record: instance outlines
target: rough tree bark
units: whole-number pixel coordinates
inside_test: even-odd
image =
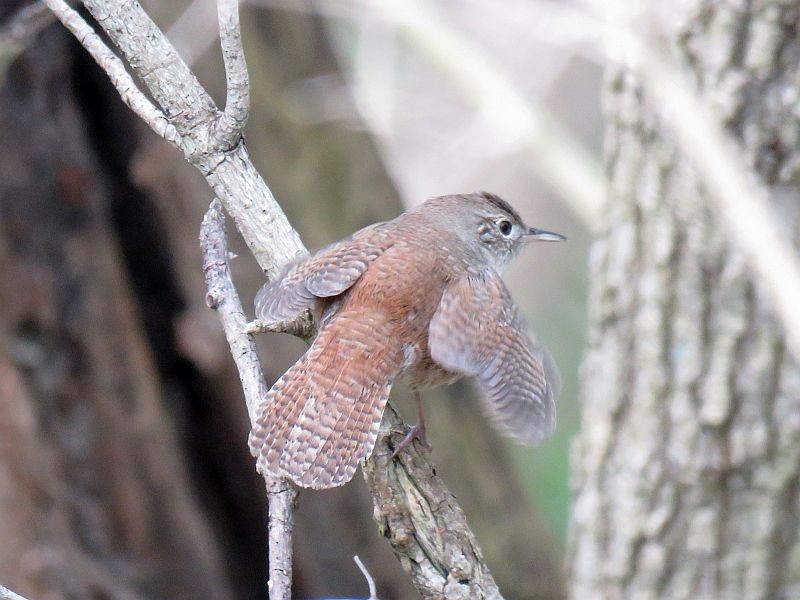
[[[679,153],[666,125],[648,108],[641,86],[629,72],[614,69],[608,74],[605,99],[608,122],[606,157],[611,189],[602,230],[591,254],[590,345],[583,372],[584,425],[574,451],[576,498],[568,552],[573,598],[788,598],[800,595],[800,542],[796,515],[800,500],[800,368],[785,349],[784,339],[732,240],[726,238],[704,199],[705,192],[692,167]],[[673,52],[741,148],[758,179],[770,189],[773,205],[797,245],[800,224],[798,85],[800,81],[800,7],[794,2],[701,1],[671,41]]]

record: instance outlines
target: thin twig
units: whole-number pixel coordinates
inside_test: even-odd
[[[252,336],[244,332],[246,321],[242,305],[231,278],[227,237],[224,225],[225,220],[219,200],[213,200],[202,222],[200,235],[207,292],[206,304],[218,312],[239,374],[251,423],[255,422],[258,415],[258,409],[268,389],[256,351],[255,342]],[[291,594],[292,562],[292,537],[294,506],[297,495],[296,489],[286,480],[272,478],[264,473],[269,505],[269,596],[271,600],[287,600]]]
[[[123,63],[107,46],[78,12],[68,6],[64,0],[42,0],[55,15],[73,34],[86,49],[102,69],[106,72],[121,98],[140,118],[160,136],[177,147],[182,148],[182,139],[177,130],[159,109],[157,109],[141,91],[127,71]]]
[[[216,133],[221,144],[232,146],[237,142],[242,133],[248,117],[250,100],[249,93],[249,79],[241,37],[241,32],[239,21],[238,0],[217,0],[220,41],[226,75],[227,93],[225,109],[217,124]]]
[[[367,582],[370,595],[369,596],[368,600],[378,600],[377,596],[376,587],[375,581],[358,555],[354,555],[353,559],[356,564]]]

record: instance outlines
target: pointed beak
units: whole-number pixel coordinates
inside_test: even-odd
[[[549,241],[551,242],[564,241],[568,238],[560,234],[553,232],[535,228],[530,228],[526,234],[527,239],[530,241]]]

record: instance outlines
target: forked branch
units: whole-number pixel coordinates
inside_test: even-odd
[[[219,16],[228,89],[225,111],[220,112],[166,38],[137,3],[126,0],[83,0],[85,5],[145,85],[156,104],[152,103],[125,71],[124,64],[81,17],[61,0],[44,1],[88,50],[114,82],[123,98],[153,129],[181,150],[186,158],[201,171],[221,202],[213,202],[200,229],[209,305],[219,313],[241,380],[250,418],[254,420],[267,387],[238,295],[231,280],[222,204],[263,269],[270,277],[279,274],[280,266],[307,251],[250,160],[240,133],[247,117],[249,98],[246,69],[242,52],[235,0],[219,0]],[[440,597],[458,591],[479,599],[500,597],[462,513],[442,481],[434,475],[427,454],[411,448],[392,461],[389,457],[394,438],[404,426],[390,407],[375,450],[365,466],[382,532],[389,537],[395,552],[424,597]],[[284,481],[266,478],[270,513],[270,599],[291,597],[291,534],[296,490]],[[296,323],[282,324],[283,329],[307,338],[311,332],[307,317],[299,317]],[[432,510],[419,512],[425,502]]]

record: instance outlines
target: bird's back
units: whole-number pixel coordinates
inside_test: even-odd
[[[338,304],[337,311],[352,315],[356,314],[381,313],[386,319],[391,332],[385,343],[404,352],[401,375],[407,376],[412,387],[423,388],[452,381],[459,376],[443,369],[431,359],[428,347],[429,324],[438,307],[445,288],[463,269],[463,260],[454,249],[457,245],[453,238],[433,225],[424,223],[407,224],[401,221],[390,224],[396,228],[391,235],[396,241],[377,258],[360,278],[346,293]]]

